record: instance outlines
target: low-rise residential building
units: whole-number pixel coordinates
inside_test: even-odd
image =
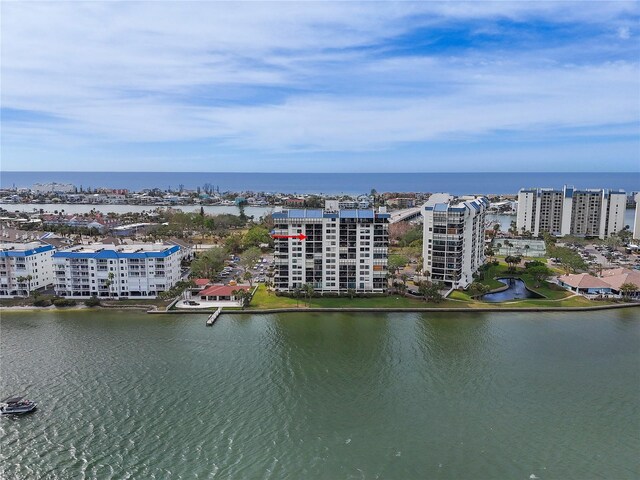
[[[26,243],[0,243],[0,297],[27,297],[33,291],[42,289],[52,284],[54,280],[53,271],[53,262],[52,258],[55,251],[53,246],[39,242],[30,242]]]
[[[423,221],[423,251],[424,271],[427,278],[433,282],[443,282],[447,287],[458,288],[465,288],[473,282],[473,276],[485,261],[484,247],[485,215],[490,201],[485,197],[478,197],[467,200],[457,200],[449,194],[433,194],[422,208]]]
[[[207,301],[211,302],[224,301],[234,302],[239,301],[234,292],[241,291],[250,291],[250,287],[245,285],[229,286],[231,285],[210,285],[196,294],[200,299],[202,301]]]
[[[273,213],[275,244],[275,269],[274,285],[277,290],[290,292],[309,283],[318,292],[346,293],[350,291],[384,293],[387,287],[388,239],[388,227],[389,215],[384,208],[377,212],[372,209],[356,209],[340,210],[337,201],[328,201],[324,209],[291,209]]]
[[[558,284],[567,289],[583,295],[596,295],[607,296],[612,293],[610,285],[602,279],[586,273],[579,274],[569,274],[558,277]]]
[[[76,246],[56,252],[53,257],[55,277],[55,288],[57,295],[72,298],[79,298],[95,296],[124,298],[139,297],[154,298],[162,292],[168,290],[181,279],[180,258],[180,247],[176,245],[148,244],[116,245],[110,244],[92,244]]]
[[[529,232],[536,236],[540,236],[545,232],[558,236],[572,235],[588,237],[598,237],[603,239],[624,229],[624,216],[626,205],[626,194],[623,190],[592,189],[580,190],[565,185],[562,190],[547,188],[521,189],[518,196],[518,204],[516,224],[519,233]]]
[[[586,296],[606,296],[619,297],[640,298],[640,271],[623,268],[611,269],[603,270],[599,277],[586,273],[565,275],[558,277],[558,284],[567,289]],[[635,285],[635,289],[624,292],[623,285],[631,287]]]
[[[386,200],[386,205],[392,208],[403,209],[411,208],[415,207],[415,198],[405,197],[397,197]]]

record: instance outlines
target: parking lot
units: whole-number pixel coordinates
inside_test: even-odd
[[[222,282],[220,283],[228,284],[233,281],[240,283],[248,283],[242,278],[244,274],[244,269],[238,265],[240,260],[239,257],[235,257],[229,260],[228,265],[223,270],[216,280]],[[249,270],[253,276],[252,283],[264,283],[267,279],[269,268],[273,262],[273,255],[269,255],[267,254],[262,257],[259,262],[252,266]]]
[[[616,248],[604,245],[590,244],[585,245],[569,244],[567,246],[573,249],[580,255],[590,268],[610,268],[623,267],[640,269],[640,255],[626,252],[624,247],[620,247]]]

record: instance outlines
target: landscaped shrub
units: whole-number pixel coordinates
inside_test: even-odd
[[[73,299],[59,298],[53,301],[53,305],[57,307],[66,307],[75,306],[77,302]]]
[[[88,307],[95,307],[100,305],[100,299],[95,296],[92,296],[92,297],[84,301],[84,304]]]
[[[546,266],[545,262],[537,261],[538,260],[534,261],[525,262],[525,268],[528,268],[526,269],[542,266]]]
[[[52,303],[50,302],[52,301],[47,298],[38,297],[33,303],[34,306],[39,307],[46,307],[51,305]]]

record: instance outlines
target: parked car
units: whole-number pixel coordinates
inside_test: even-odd
[[[190,300],[188,300],[184,302],[185,304],[193,306],[199,306],[200,304],[198,302]]]

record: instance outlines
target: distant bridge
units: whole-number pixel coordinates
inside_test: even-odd
[[[415,208],[406,209],[398,211],[392,213],[390,218],[389,223],[396,223],[404,221],[410,221],[420,217],[421,215],[421,207],[413,207]]]

